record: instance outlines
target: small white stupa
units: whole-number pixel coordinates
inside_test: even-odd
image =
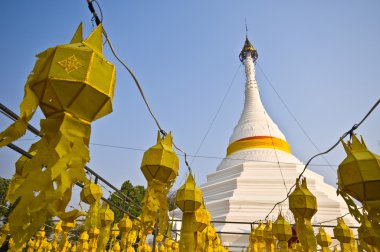
[[[263,220],[277,201],[284,200],[287,191],[294,183],[304,166],[292,153],[284,135],[267,113],[260,98],[259,89],[255,76],[255,67],[254,63],[257,59],[257,52],[247,38],[240,54],[240,59],[245,66],[246,81],[245,88],[245,102],[243,111],[230,139],[226,157],[219,165],[214,173],[208,175],[206,183],[201,186],[205,203],[212,216],[212,220],[217,221],[248,222]],[[307,179],[308,188],[317,197],[318,205],[318,211],[312,221],[316,223],[334,219],[347,213],[348,209],[342,199],[337,196],[335,188],[325,183],[322,176],[308,169],[304,174]],[[248,246],[248,236],[233,233],[249,233],[251,229],[250,225],[241,224],[215,223],[216,230],[227,233],[221,234],[223,245],[235,246]],[[293,222],[291,213],[288,209],[288,200],[282,204],[282,212]],[[354,220],[350,215],[345,218],[347,224],[355,224]],[[275,220],[278,214],[278,207],[268,219]],[[336,225],[336,220],[325,224]],[[236,251],[242,251],[237,247]],[[233,247],[229,251],[234,251]]]

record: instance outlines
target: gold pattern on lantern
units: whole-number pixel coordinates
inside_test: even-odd
[[[83,66],[79,60],[74,56],[76,55],[73,55],[65,59],[58,62],[57,63],[64,68],[64,69],[67,73],[71,73],[71,72],[76,70]]]

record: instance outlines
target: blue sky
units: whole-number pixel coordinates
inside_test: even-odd
[[[220,105],[239,65],[238,55],[245,39],[245,17],[249,28],[248,34],[259,54],[258,63],[288,107],[321,151],[329,148],[341,134],[361,119],[380,96],[379,60],[380,56],[380,1],[153,1],[99,0],[104,16],[104,25],[117,52],[134,71],[141,83],[155,114],[166,131],[172,130],[176,144],[190,154],[194,154]],[[0,42],[0,101],[17,112],[23,93],[24,83],[35,62],[34,55],[54,45],[68,43],[78,24],[83,21],[86,37],[93,28],[85,0],[68,0],[62,1],[42,0],[38,1],[4,1],[0,4],[2,12],[2,38]],[[149,115],[130,76],[116,61],[106,45],[105,56],[117,66],[117,83],[113,113],[93,123],[91,143],[146,149],[155,143],[156,127]],[[198,154],[204,156],[224,158],[229,138],[243,108],[244,86],[244,72],[241,66],[235,80],[211,129]],[[104,147],[92,144],[90,167],[118,186],[125,180],[129,179],[135,184],[145,184],[145,180],[139,169],[143,151]],[[257,74],[263,102],[269,114],[285,134],[294,154],[304,162],[317,152],[297,125],[267,81],[259,68]],[[380,154],[380,108],[356,132],[364,136],[369,149]],[[208,174],[214,171],[221,159],[215,158],[196,158],[192,166],[198,184],[204,183]],[[0,152],[0,176],[11,178],[18,155],[4,147]],[[325,176],[326,182],[336,184],[336,166],[331,168],[324,166],[311,168]],[[344,149],[340,146],[325,157],[331,164],[338,165],[345,156]],[[36,140],[34,136],[28,134],[17,144],[26,148]],[[182,157],[178,181],[183,182],[186,171]],[[0,130],[4,129],[11,121],[0,115]],[[37,113],[31,123],[38,127],[43,114]],[[323,158],[315,159],[314,164],[326,164]]]

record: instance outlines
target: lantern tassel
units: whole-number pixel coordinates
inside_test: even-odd
[[[7,128],[7,129],[0,133],[0,148],[5,146],[23,136],[25,133],[29,122],[36,110],[38,105],[39,101],[37,97],[30,88],[29,84],[32,80],[32,77],[29,77],[27,82],[24,88],[24,96],[23,100],[20,105],[20,113],[21,117]]]
[[[29,240],[44,224],[47,217],[53,216],[57,216],[64,220],[73,220],[84,213],[75,210],[65,213],[65,209],[70,200],[73,186],[76,182],[85,182],[86,180],[84,169],[85,164],[89,161],[88,143],[90,134],[90,125],[73,117],[67,113],[61,113],[53,117],[41,120],[41,130],[42,138],[36,143],[32,145],[29,152],[33,154],[33,158],[29,159],[22,157],[16,162],[16,172],[13,177],[10,184],[7,195],[7,199],[14,204],[17,200],[17,205],[9,216],[10,232],[15,242],[15,248],[20,248],[21,245]]]
[[[299,239],[304,251],[317,251],[317,244],[314,236],[314,232],[313,228],[309,219],[302,218],[298,218],[296,222],[296,231]]]
[[[148,188],[147,192],[144,197],[143,201],[142,220],[144,230],[149,230],[153,228],[155,222],[157,217],[159,221],[158,225],[160,230],[166,230],[168,221],[169,221],[168,214],[168,203],[166,197],[169,191],[170,185],[168,188],[167,184],[161,182],[155,179],[148,182]]]

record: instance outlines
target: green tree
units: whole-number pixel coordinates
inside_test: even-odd
[[[136,206],[141,206],[142,201],[146,191],[146,187],[139,185],[133,186],[133,184],[128,180],[122,184],[122,185],[120,190],[123,194],[128,196],[134,203],[131,204],[129,200],[126,200],[125,205],[124,207],[123,197],[116,192],[112,194],[109,198],[109,200],[118,206],[125,209],[126,210],[131,214],[136,217],[140,215],[142,209]],[[115,221],[118,222],[123,216],[123,212],[118,209],[111,206],[110,206],[113,211],[114,211],[115,217]]]
[[[175,202],[176,196],[177,191],[170,191],[167,196],[168,206],[168,210],[171,211],[176,209],[176,207],[177,207]]]
[[[10,207],[6,200],[6,194],[10,183],[10,179],[7,179],[0,177],[0,215],[1,217],[5,216],[8,212],[9,211],[8,208]]]

